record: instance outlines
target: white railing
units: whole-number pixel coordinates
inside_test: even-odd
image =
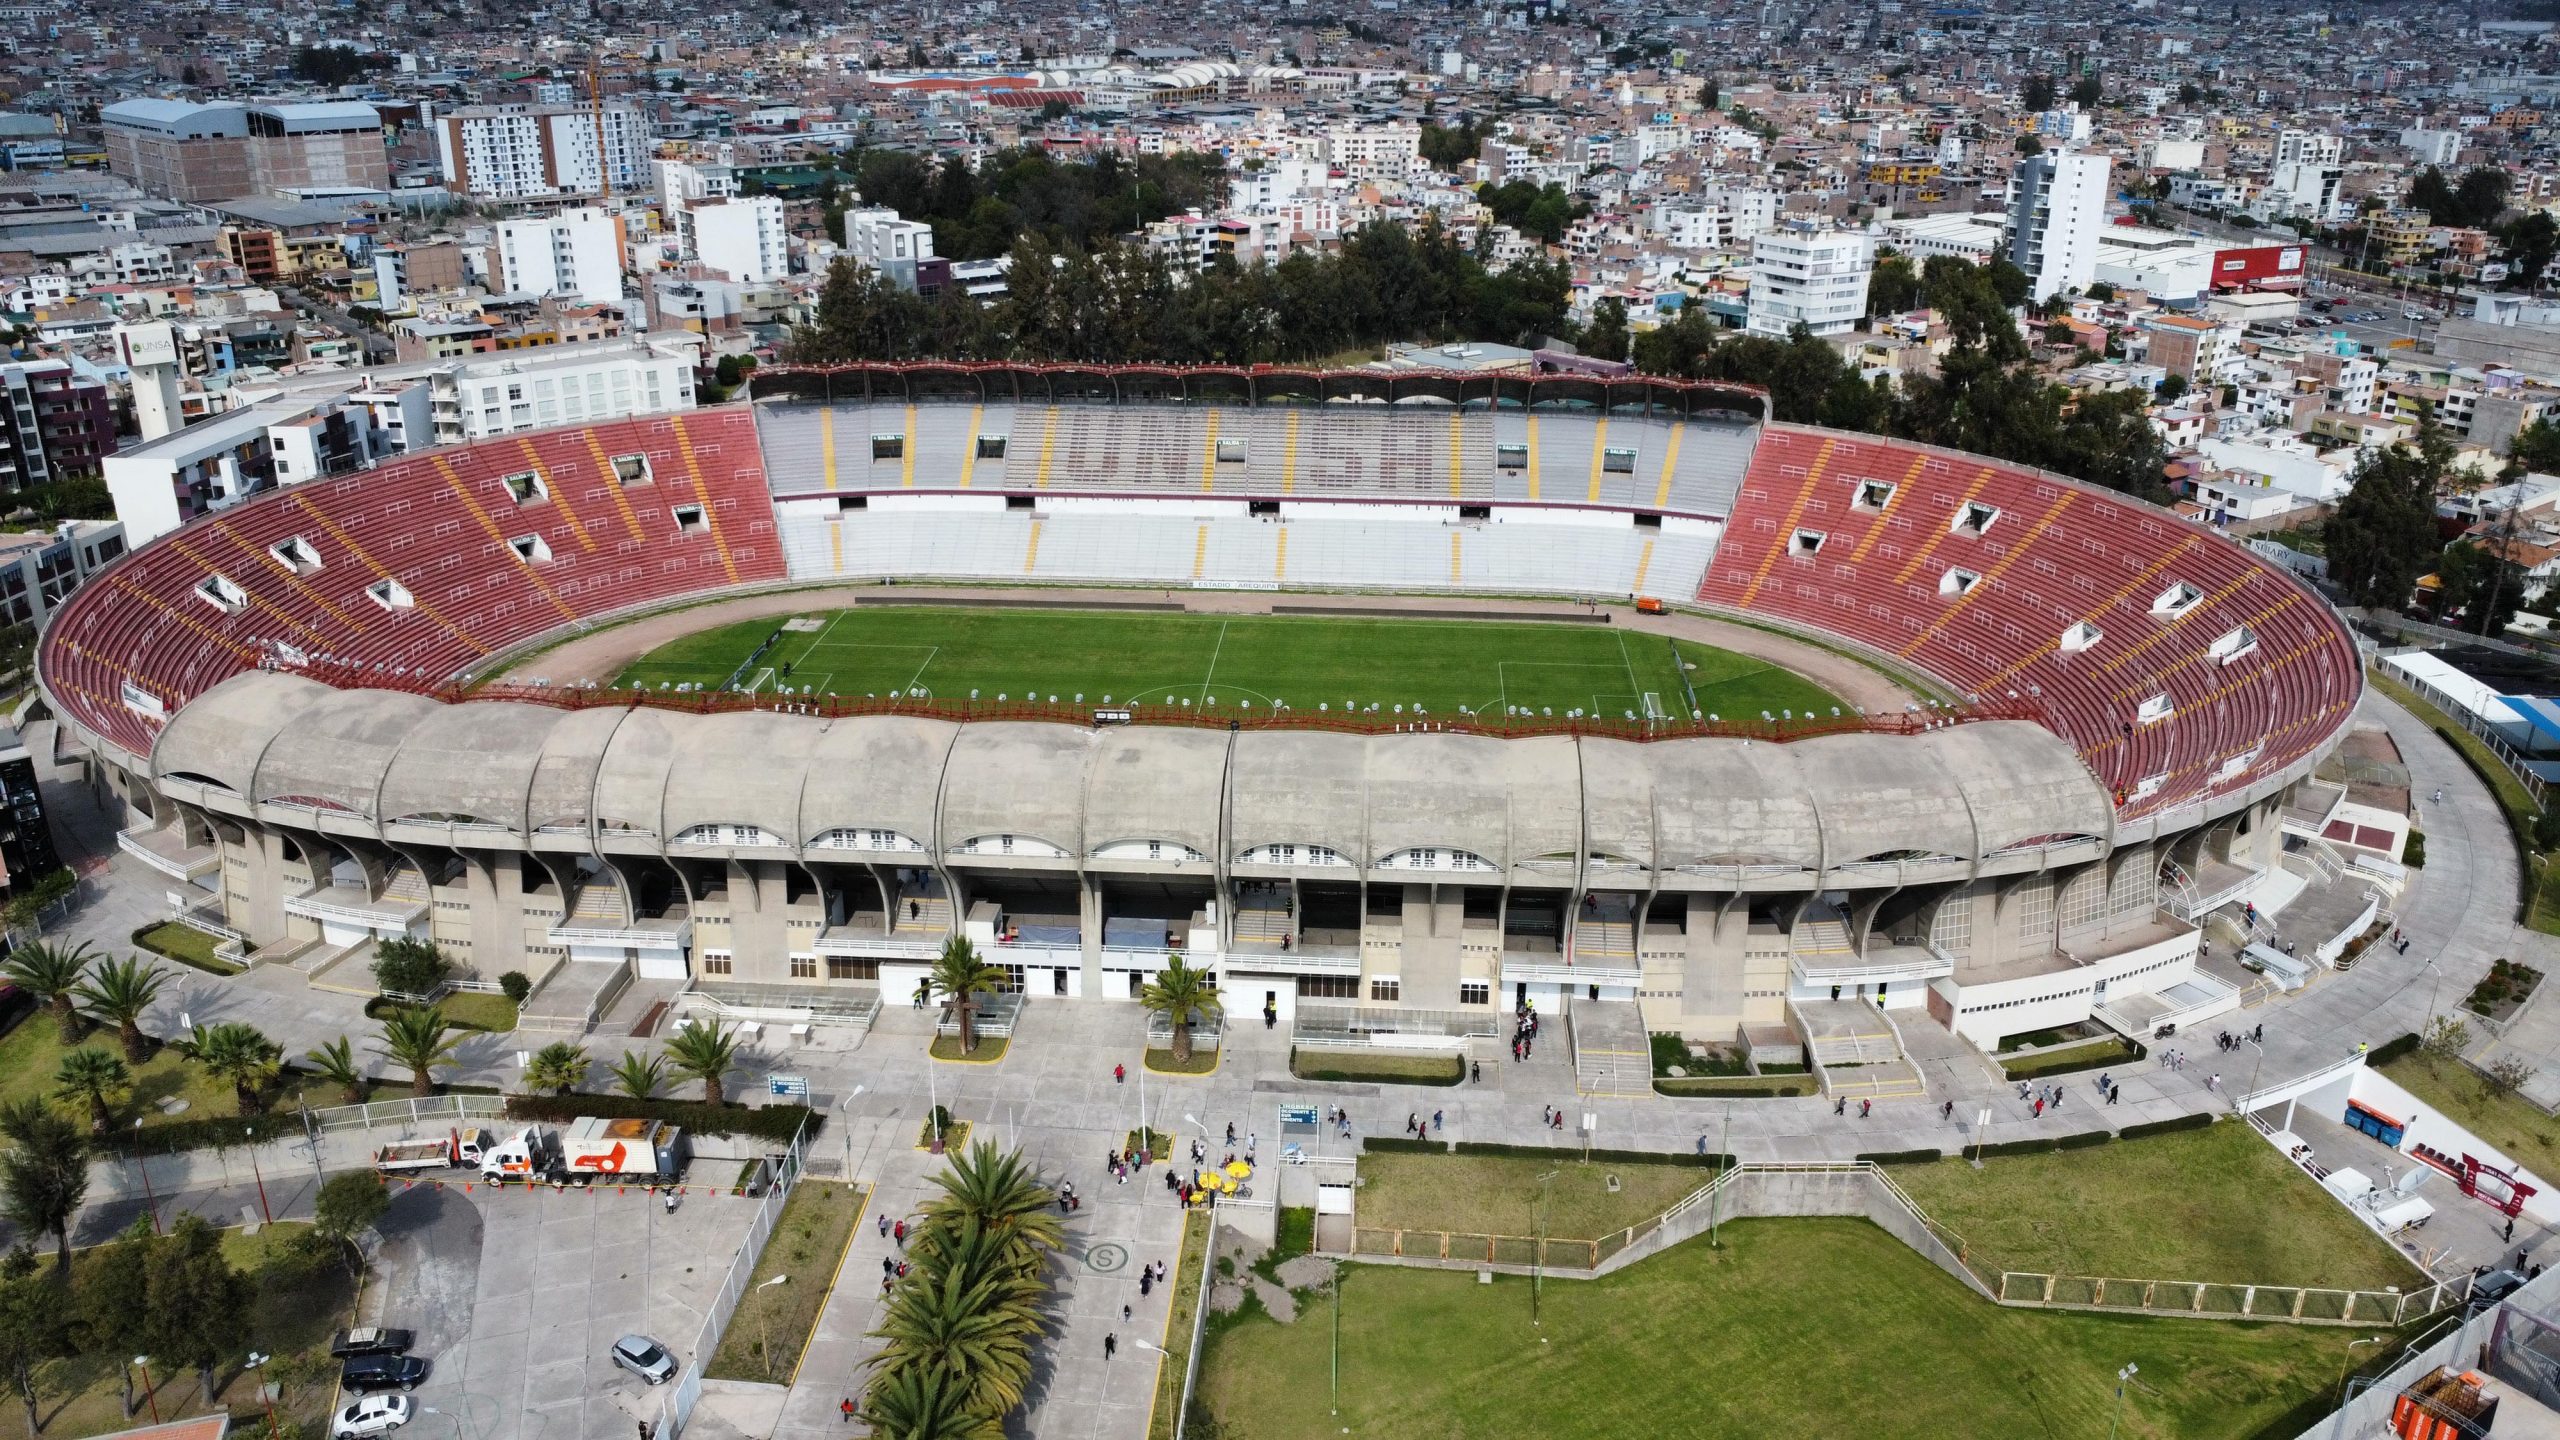
[[[221,862],[218,854],[207,847],[199,858],[190,860],[166,854],[143,842],[130,832],[119,831],[116,838],[120,851],[173,878],[188,880],[218,868]]]
[[[1231,973],[1307,975],[1358,975],[1362,969],[1362,958],[1355,950],[1330,953],[1293,949],[1284,951],[1268,950],[1240,950],[1229,952],[1222,957],[1222,970]]]
[[[1639,968],[1572,964],[1544,960],[1522,960],[1506,956],[1501,963],[1501,984],[1510,985],[1518,983],[1631,987],[1641,982],[1641,972]]]
[[[302,1113],[308,1133],[315,1134],[344,1129],[366,1129],[390,1126],[407,1127],[505,1118],[504,1099],[500,1096],[467,1094],[374,1102],[309,1110]]]
[[[705,1371],[751,1281],[754,1270],[778,1222],[783,1206],[802,1177],[805,1161],[806,1124],[775,1166],[775,1182],[758,1206],[742,1246],[737,1253],[698,1332],[682,1375],[660,1406],[660,1422],[651,1429],[652,1440],[678,1440],[701,1396]]]
[[[669,925],[628,924],[619,926],[560,923],[549,927],[547,934],[550,943],[563,945],[586,944],[659,948],[681,948],[689,943],[692,928],[690,919]]]
[[[1798,977],[1807,983],[1820,985],[1884,980],[1936,978],[1952,974],[1955,967],[1953,958],[1941,951],[1925,957],[1893,962],[1839,964],[1810,964],[1804,956],[1796,957],[1794,964]]]
[[[893,938],[885,934],[833,933],[823,931],[811,947],[817,955],[856,958],[932,958],[938,956],[944,942],[940,940],[913,940]]]
[[[333,920],[370,929],[389,924],[405,925],[413,922],[430,908],[427,901],[394,902],[389,900],[343,904],[317,898],[319,891],[285,897],[283,907],[287,913],[316,920]]]
[[[195,908],[182,906],[173,908],[171,918],[177,923],[201,933],[239,945],[246,945],[246,933],[205,915]]]

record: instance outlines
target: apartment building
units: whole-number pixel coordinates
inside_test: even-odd
[[[918,263],[934,257],[934,237],[930,224],[904,220],[894,210],[884,209],[847,210],[844,215],[845,252],[859,263],[883,274],[910,291],[917,287]]]
[[[781,278],[789,273],[790,253],[785,204],[780,198],[768,195],[696,201],[680,211],[679,231],[685,254],[705,268],[726,274],[730,280],[743,284],[757,284]]]
[[[500,290],[534,296],[571,296],[589,304],[620,303],[624,297],[624,230],[621,216],[593,207],[582,207],[551,216],[502,221],[497,226],[496,263]]]
[[[1406,176],[1419,161],[1420,124],[1416,121],[1367,126],[1346,126],[1329,129],[1321,141],[1320,154],[1326,164],[1353,179],[1392,178]]]
[[[1870,239],[1863,233],[1825,228],[1809,222],[1790,222],[1753,240],[1747,328],[1753,334],[1783,338],[1801,324],[1818,336],[1833,336],[1853,331],[1864,317],[1874,256]]]
[[[2084,291],[2094,280],[2098,241],[2104,224],[2110,158],[2102,155],[2050,151],[2024,160],[2013,177],[2008,229],[2009,259],[2033,279],[2033,298],[2042,301],[2064,291]]]
[[[102,381],[80,377],[67,361],[46,359],[0,366],[0,491],[14,492],[51,483],[74,474],[96,475],[104,455],[115,447],[115,427],[108,389]]]
[[[583,106],[541,105],[493,105],[461,107],[436,117],[440,169],[446,188],[478,198],[515,199],[644,192],[655,179],[651,138],[645,114],[636,105],[609,101],[598,110]]]

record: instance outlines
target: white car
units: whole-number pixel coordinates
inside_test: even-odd
[[[2425,321],[2433,317],[2430,311],[2414,307],[2410,307],[2403,310],[2404,319],[2412,321]]]
[[[406,1395],[389,1394],[366,1396],[352,1401],[337,1411],[332,1421],[331,1432],[335,1440],[379,1436],[408,1423],[413,1413],[412,1400]]]
[[[619,1338],[612,1347],[611,1358],[617,1366],[630,1372],[652,1386],[675,1379],[676,1365],[671,1354],[662,1346],[645,1336],[634,1334]]]

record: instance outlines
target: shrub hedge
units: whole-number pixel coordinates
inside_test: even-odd
[[[2211,1113],[2199,1112],[2160,1121],[2140,1123],[2123,1127],[2118,1133],[2120,1139],[2135,1139],[2155,1135],[2204,1128],[2216,1122],[2216,1117]]]
[[[1669,1165],[1690,1168],[1712,1169],[1732,1163],[1732,1157],[1722,1154],[1687,1152],[1657,1152],[1594,1148],[1588,1152],[1588,1159],[1595,1163]],[[1579,1162],[1585,1154],[1577,1148],[1515,1145],[1492,1142],[1457,1141],[1450,1146],[1451,1150],[1462,1155],[1497,1156]],[[1369,1141],[1369,1148],[1377,1148],[1378,1141]]]
[[[1780,1077],[1702,1077],[1662,1078],[1653,1082],[1656,1093],[1675,1098],[1773,1098],[1811,1095],[1816,1087],[1810,1076]]]
[[[1912,1149],[1910,1150],[1860,1153],[1854,1157],[1857,1161],[1885,1165],[1933,1163],[1944,1158],[1943,1153],[1935,1149]]]
[[[2104,1041],[2092,1041],[2085,1045],[2034,1057],[2002,1066],[2006,1077],[2011,1082],[2104,1069],[2131,1064],[2148,1056],[2147,1048],[2138,1042],[2126,1041],[2112,1054],[2090,1058],[2088,1051]]]
[[[2422,1043],[2421,1035],[2410,1031],[2399,1036],[2370,1051],[2367,1056],[2368,1066],[2380,1066],[2405,1057],[2416,1052]]]
[[[804,1127],[814,1136],[824,1124],[824,1116],[806,1105],[782,1104],[752,1107],[729,1102],[715,1107],[696,1101],[638,1100],[623,1096],[575,1094],[566,1097],[507,1095],[506,1112],[510,1118],[554,1125],[586,1116],[656,1119],[676,1124],[693,1133],[730,1136],[740,1135],[787,1145]]]
[[[2048,1137],[2033,1137],[2023,1139],[1977,1146],[1972,1153],[1982,1157],[2049,1153],[2060,1148],[2056,1139]]]
[[[1367,1138],[1361,1142],[1366,1152],[1387,1153],[1448,1154],[1448,1142],[1416,1139],[1409,1136],[1383,1136]]]
[[[2054,1143],[2057,1150],[2069,1150],[2095,1147],[2112,1142],[2116,1137],[2110,1132],[2102,1130],[2077,1133],[2061,1137]]]

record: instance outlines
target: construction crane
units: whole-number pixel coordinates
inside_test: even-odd
[[[599,172],[602,198],[610,200],[613,193],[610,156],[606,136],[606,128],[601,97],[600,57],[591,53],[587,69],[587,78],[590,95],[590,105],[598,153]]]

